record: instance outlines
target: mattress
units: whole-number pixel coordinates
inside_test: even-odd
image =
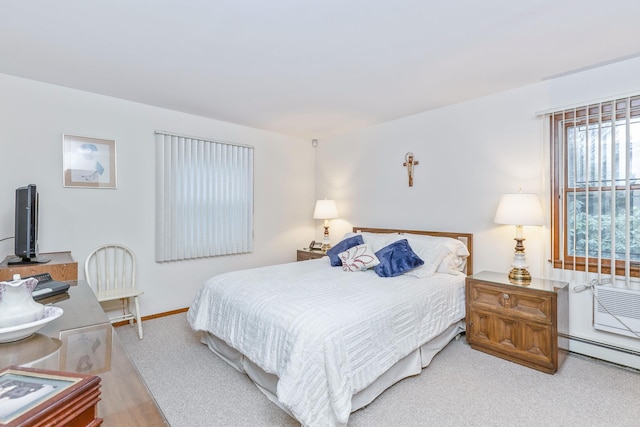
[[[193,329],[218,338],[228,347],[240,353],[261,371],[275,378],[276,401],[304,425],[315,426],[345,425],[353,408],[353,397],[373,384],[387,372],[446,330],[450,335],[464,317],[464,275],[437,274],[425,279],[405,275],[389,278],[380,278],[372,271],[346,272],[339,268],[331,267],[327,258],[284,264],[222,274],[209,279],[200,289],[188,311],[188,319]]]

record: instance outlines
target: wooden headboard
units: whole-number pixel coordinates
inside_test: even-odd
[[[413,234],[428,235],[440,237],[447,237],[459,240],[466,246],[470,254],[467,260],[465,271],[465,273],[469,276],[473,274],[473,234],[469,233],[447,232],[434,231],[412,230],[390,229],[359,227],[353,227],[353,232],[387,233],[397,233],[401,234],[408,233]]]

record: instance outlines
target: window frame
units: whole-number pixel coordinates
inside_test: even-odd
[[[640,190],[640,184],[626,185],[621,186],[611,182],[607,185],[592,185],[588,176],[585,185],[582,189],[574,183],[574,187],[569,187],[569,179],[568,156],[562,153],[568,153],[569,140],[567,137],[568,129],[582,126],[625,119],[640,118],[640,96],[614,100],[604,103],[583,106],[553,113],[549,116],[551,149],[551,197],[552,215],[551,219],[552,261],[552,267],[567,270],[586,271],[611,275],[611,258],[602,255],[599,262],[597,257],[572,255],[568,254],[569,246],[568,206],[570,193],[580,193],[594,193],[600,191],[610,193],[614,198],[618,191],[627,191]],[[628,264],[630,277],[640,277],[640,262],[616,258],[614,271],[616,276],[625,276]]]

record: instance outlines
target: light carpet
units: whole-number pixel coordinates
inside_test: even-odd
[[[403,380],[387,390],[368,406],[350,415],[349,426],[382,427],[387,426],[640,426],[640,373],[577,355],[571,353],[557,374],[549,375],[473,350],[463,338],[449,344],[420,375]],[[198,335],[192,332],[186,319],[184,313],[143,322],[144,340],[139,340],[135,329],[124,325],[115,330],[172,427],[221,426],[299,426],[297,422],[268,400],[245,375],[237,371],[221,360],[200,343]]]

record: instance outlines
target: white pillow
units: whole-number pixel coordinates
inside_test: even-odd
[[[362,235],[364,243],[368,245],[372,249],[374,253],[391,243],[398,240],[405,238],[396,233],[383,233],[363,232],[359,232],[355,233],[351,232],[345,234],[344,238],[354,236],[357,234]]]
[[[343,271],[363,271],[374,267],[380,263],[380,262],[371,248],[366,243],[361,245],[355,246],[343,252],[338,255],[342,262]]]
[[[448,253],[438,266],[437,271],[438,273],[442,273],[456,275],[464,274],[464,269],[466,265],[467,257],[457,256],[452,253]]]
[[[437,271],[449,274],[457,274],[464,269],[464,265],[469,254],[467,247],[459,240],[447,237],[432,236],[426,235],[404,234],[413,250],[426,264],[410,271],[405,274],[421,278],[433,276]]]
[[[448,237],[428,235],[422,235],[416,234],[407,233],[401,234],[403,238],[407,238],[409,241],[413,241],[420,245],[420,242],[437,242],[441,245],[445,247],[448,251],[456,255],[465,257],[470,255],[468,249],[464,243],[460,240]]]

